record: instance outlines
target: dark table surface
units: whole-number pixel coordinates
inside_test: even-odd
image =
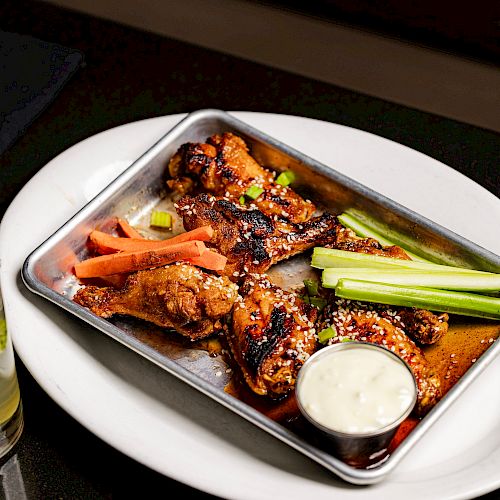
[[[300,115],[343,124],[365,130],[402,143],[442,161],[471,178],[495,194],[500,196],[499,135],[489,131],[394,104],[226,55],[64,10],[42,3],[6,0],[0,7],[0,29],[29,35],[77,49],[85,54],[86,66],[77,71],[55,100],[0,159],[0,216],[27,181],[52,158],[78,141],[109,128],[135,120],[211,107],[229,110],[247,110]],[[155,473],[108,446],[70,417],[46,395],[18,359],[18,370],[25,411],[25,431],[16,449],[28,498],[87,498],[177,496],[196,497],[209,496]],[[491,499],[498,498],[498,491],[487,496]]]

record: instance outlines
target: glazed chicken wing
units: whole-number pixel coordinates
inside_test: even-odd
[[[277,262],[302,252],[317,245],[321,245],[335,240],[339,224],[336,218],[329,214],[324,214],[301,224],[294,224],[281,221],[275,221],[256,208],[251,208],[234,203],[224,198],[218,198],[204,193],[195,197],[185,196],[177,202],[177,212],[182,216],[185,229],[190,230],[203,226],[210,225],[214,231],[214,235],[207,245],[215,248],[228,259],[224,273],[236,281],[245,273],[252,272],[261,273]]]
[[[130,315],[153,323],[161,327],[173,328],[183,335],[195,340],[206,337],[222,329],[222,319],[232,308],[237,296],[237,286],[224,277],[214,276],[203,272],[194,266],[186,264],[180,264],[134,273],[128,277],[123,288],[87,286],[77,292],[72,300],[87,308],[100,317],[108,318],[115,314]]]
[[[239,198],[244,195],[252,185],[264,189],[261,195],[252,203],[268,216],[274,218],[296,223],[304,222],[311,218],[315,210],[315,206],[309,201],[302,198],[291,188],[282,186],[274,182],[274,173],[260,166],[249,153],[245,142],[239,137],[230,133],[225,133],[221,135],[215,135],[207,139],[207,143],[188,143],[181,146],[169,163],[169,172],[172,177],[167,183],[171,189],[182,195],[190,192],[194,188],[195,182],[199,181],[206,192],[219,196],[224,196],[233,201],[238,202]]]
[[[405,361],[411,368],[416,378],[418,390],[416,412],[420,416],[425,415],[438,401],[441,395],[441,381],[439,376],[427,361],[423,352],[406,334],[402,329],[394,325],[390,320],[380,316],[373,304],[364,304],[343,299],[333,298],[323,311],[322,317],[318,327],[320,331],[333,325],[337,333],[328,343],[333,344],[348,340],[364,341],[380,345],[389,349]]]
[[[288,293],[271,283],[265,275],[252,274],[248,276],[240,290],[241,295],[238,299],[233,312],[232,326],[229,330],[228,339],[234,356],[241,368],[247,383],[256,394],[274,397],[284,396],[294,387],[298,371],[308,357],[316,350],[317,346],[314,324],[318,309],[305,303],[292,293]]]

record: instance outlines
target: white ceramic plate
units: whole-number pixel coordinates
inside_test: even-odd
[[[8,209],[0,229],[1,282],[7,318],[17,352],[39,384],[68,413],[109,444],[159,472],[214,494],[229,498],[316,499],[330,498],[377,499],[456,499],[476,496],[500,487],[500,358],[495,361],[426,435],[385,482],[371,487],[355,487],[339,480],[314,463],[99,332],[25,289],[18,274],[26,256],[144,151],[183,117],[176,115],[137,122],[106,131],[77,144],[54,159],[27,184]],[[403,146],[361,131],[305,118],[255,113],[234,113],[239,118],[491,250],[500,254],[499,232],[491,232],[491,220],[500,220],[500,201],[478,185],[443,164]]]

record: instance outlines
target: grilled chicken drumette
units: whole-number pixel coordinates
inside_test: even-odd
[[[390,350],[408,363],[416,378],[418,390],[416,412],[420,416],[425,415],[438,401],[441,396],[441,381],[439,376],[428,363],[423,352],[408,336],[401,328],[392,323],[388,317],[384,318],[377,311],[377,307],[370,304],[355,302],[343,299],[333,298],[325,308],[318,326],[318,332],[331,326],[335,329],[337,334],[328,342],[333,344],[348,340],[364,341],[380,345]],[[395,316],[395,313],[387,316]]]
[[[134,273],[128,277],[123,288],[87,286],[77,292],[73,299],[77,303],[86,307],[100,317],[108,318],[115,314],[130,315],[153,323],[161,327],[173,328],[183,335],[195,340],[206,337],[222,329],[222,319],[232,308],[237,296],[237,286],[224,277],[210,275],[191,265],[180,264]]]
[[[182,216],[185,229],[190,230],[203,226],[210,225],[214,231],[214,235],[207,245],[215,248],[228,258],[224,274],[236,281],[244,274],[249,272],[260,273],[265,272],[272,265],[315,246],[324,244],[335,240],[339,224],[336,218],[328,213],[300,224],[296,224],[273,220],[258,209],[237,204],[225,198],[218,198],[204,193],[195,197],[185,196],[177,202],[177,212]]]
[[[294,294],[286,292],[269,281],[266,275],[251,274],[246,279],[240,289],[241,296],[237,299],[233,312],[232,323],[228,333],[228,340],[235,358],[241,368],[247,383],[256,394],[274,397],[284,396],[294,387],[298,371],[306,360],[317,348],[317,343],[314,326],[318,309],[305,303]]]
[[[242,138],[230,133],[225,133],[221,135],[214,135],[208,138],[206,143],[188,143],[181,146],[169,163],[169,173],[174,178],[166,182],[170,188],[182,195],[191,192],[197,182],[201,183],[204,191],[219,196],[224,196],[236,202],[244,195],[252,185],[263,189],[262,194],[252,203],[269,217],[296,223],[300,223],[309,220],[315,211],[315,207],[310,201],[305,200],[291,188],[282,186],[274,182],[274,173],[260,166],[248,152],[248,148]]]

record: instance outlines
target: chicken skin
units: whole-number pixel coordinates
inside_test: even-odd
[[[416,379],[417,385],[417,402],[415,413],[419,416],[425,415],[439,400],[441,396],[441,381],[439,376],[427,361],[423,352],[407,335],[402,329],[395,325],[388,319],[380,316],[376,308],[369,304],[351,301],[343,299],[333,298],[325,308],[318,326],[318,332],[332,326],[337,334],[329,340],[329,345],[350,340],[364,341],[383,346],[396,354],[409,365]]]
[[[238,363],[249,386],[255,393],[276,398],[283,396],[290,392],[294,387],[298,372],[305,361],[317,349],[317,343],[314,326],[318,309],[305,303],[294,294],[286,292],[269,281],[266,275],[251,274],[246,279],[240,289],[241,296],[237,300],[233,311],[232,324],[227,335],[229,343],[235,359]]]
[[[87,286],[76,293],[73,300],[79,304],[90,309],[95,314],[106,319],[116,314],[130,315],[153,323],[161,327],[175,329],[181,334],[195,340],[206,337],[222,329],[224,316],[230,312],[238,295],[238,288],[226,278],[208,274],[191,265],[179,264],[133,273],[128,277],[122,289],[106,287]]]
[[[182,195],[189,193],[194,189],[196,181],[201,183],[204,191],[218,196],[223,196],[238,203],[239,198],[244,195],[251,186],[259,187],[264,190],[252,203],[265,214],[275,220],[283,220],[295,223],[299,223],[309,220],[315,211],[315,207],[309,200],[305,200],[292,189],[278,184],[274,180],[274,172],[261,167],[249,153],[248,148],[243,139],[231,133],[225,133],[221,135],[214,135],[208,138],[206,143],[189,143],[182,145],[169,162],[169,172],[172,177],[167,183],[171,189]]]

